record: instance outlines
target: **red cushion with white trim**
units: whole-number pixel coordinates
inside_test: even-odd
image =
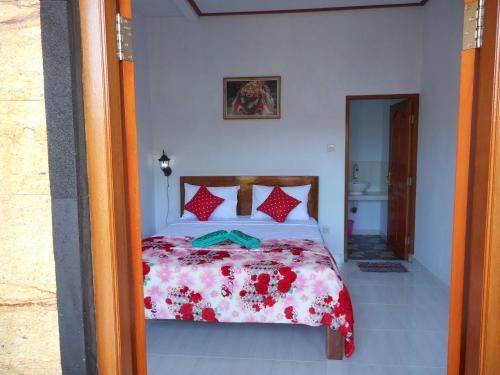
[[[224,202],[224,199],[217,196],[213,194],[208,190],[206,186],[201,186],[193,197],[189,202],[184,205],[184,209],[192,213],[197,216],[200,221],[207,221],[210,216],[217,207]]]
[[[274,188],[267,198],[257,209],[257,210],[262,212],[270,216],[275,220],[280,223],[284,222],[291,211],[301,203],[301,201],[285,193],[279,186],[275,186]]]

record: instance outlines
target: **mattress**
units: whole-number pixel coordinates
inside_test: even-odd
[[[167,226],[154,235],[157,236],[189,236],[198,237],[211,232],[223,229],[228,231],[233,230],[240,230],[252,236],[262,239],[286,239],[308,239],[316,241],[322,241],[322,237],[316,220],[312,218],[306,220],[288,221],[284,223],[278,223],[274,221],[260,220],[253,220],[248,216],[240,216],[236,219],[211,221],[181,220]]]
[[[313,219],[297,222],[278,223],[270,221],[256,221],[246,217],[240,217],[236,220],[212,221],[203,222],[182,220],[170,225],[153,236],[143,240],[143,259],[145,316],[149,319],[170,319],[212,322],[249,322],[303,324],[311,326],[326,326],[339,331],[344,336],[346,357],[350,356],[354,350],[354,322],[350,298],[336,265],[321,237],[317,222]],[[226,242],[206,248],[194,248],[191,243],[194,238],[218,230],[234,230],[238,230],[261,239],[261,248],[248,250],[234,243]]]

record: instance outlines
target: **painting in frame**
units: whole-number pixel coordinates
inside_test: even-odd
[[[281,119],[281,76],[267,76],[265,77],[227,77],[223,79],[224,92],[223,99],[224,106],[223,111],[224,119]]]

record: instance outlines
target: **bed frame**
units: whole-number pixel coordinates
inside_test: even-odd
[[[184,191],[184,183],[188,183],[194,185],[200,185],[216,187],[229,186],[240,186],[237,210],[238,215],[250,215],[252,204],[252,185],[281,186],[297,186],[311,184],[311,189],[309,195],[308,209],[309,215],[317,220],[318,216],[319,176],[180,176],[180,192],[181,214],[183,213]],[[343,359],[344,343],[342,335],[337,331],[330,328],[326,328],[326,358],[334,360],[339,360]]]
[[[184,183],[196,185],[202,185],[215,187],[226,186],[239,186],[237,213],[239,215],[250,215],[252,204],[252,185],[278,186],[298,186],[311,184],[308,207],[309,215],[317,220],[318,218],[318,186],[319,180],[318,176],[180,176],[180,191],[181,213],[183,212],[184,192]]]

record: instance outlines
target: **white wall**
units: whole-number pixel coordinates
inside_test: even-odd
[[[390,106],[399,100],[353,100],[350,104],[350,111],[349,126],[350,132],[349,136],[350,140],[350,147],[349,152],[350,156],[350,160],[359,161],[388,161],[389,155]]]
[[[154,212],[154,172],[161,172],[157,167],[154,157],[159,157],[154,152],[153,142],[152,115],[149,80],[149,63],[148,59],[146,25],[147,20],[138,10],[134,8],[134,22],[133,26],[134,30],[134,50],[136,56],[135,67],[136,102],[139,164],[142,233],[143,237],[149,236],[155,232],[156,226]]]
[[[387,201],[365,201],[361,200],[356,202],[357,206],[357,212],[353,214],[350,210],[347,217],[351,220],[354,220],[353,235],[380,235],[386,238],[387,234]],[[353,207],[354,203],[353,201],[349,201],[349,210]]]
[[[172,219],[179,215],[178,181],[179,175],[320,175],[320,223],[331,228],[325,239],[331,250],[338,253],[343,251],[343,223],[345,116],[345,95],[419,92],[420,83],[422,6],[394,9],[258,16],[206,17],[193,22],[178,18],[149,18],[146,23],[153,138],[153,153],[145,158],[156,157],[163,148],[172,156]],[[248,76],[253,75],[282,75],[282,120],[223,121],[222,116],[222,79],[226,76]],[[163,225],[166,208],[163,177],[155,172],[155,212],[143,211],[143,217],[154,214],[157,229]],[[336,152],[326,153],[326,143],[336,143]]]
[[[357,164],[359,168],[359,179],[371,183],[367,191],[378,192],[387,192],[387,180],[389,152],[390,122],[390,106],[401,100],[355,100],[350,103],[349,120],[349,144],[350,170],[348,175],[350,180],[352,179],[353,163]],[[381,201],[357,201],[357,213],[349,213],[349,218],[355,221],[354,228],[354,234],[387,236],[387,200]],[[351,208],[353,203],[349,202]]]
[[[423,55],[420,112],[418,164],[415,257],[427,268],[445,282],[449,284],[450,276],[452,228],[456,146],[457,120],[462,23],[463,19],[463,2],[451,0],[431,0],[424,6],[423,33]]]
[[[390,106],[401,100],[353,100],[350,105],[350,121],[349,148],[350,168],[348,176],[352,180],[352,172],[354,163],[357,163],[359,168],[359,180],[371,182],[368,191],[379,192],[388,191],[386,176],[388,172],[390,125]]]

